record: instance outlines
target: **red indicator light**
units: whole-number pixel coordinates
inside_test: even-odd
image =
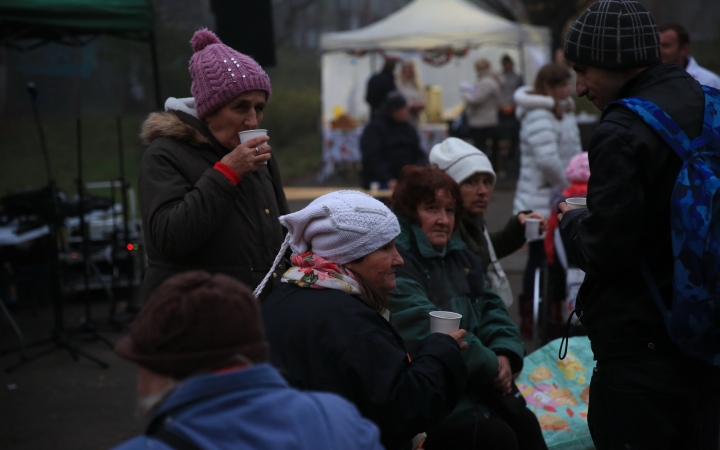
[[[127,244],[126,248],[128,251],[132,251],[133,249],[133,244],[129,244],[131,243]]]

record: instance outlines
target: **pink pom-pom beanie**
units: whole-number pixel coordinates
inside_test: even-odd
[[[267,100],[271,94],[271,87],[269,77],[255,60],[223,44],[213,32],[203,28],[195,33],[190,42],[194,52],[189,65],[189,69],[192,79],[191,92],[195,100],[198,117],[204,119],[225,105],[244,92],[255,90],[265,91]]]
[[[589,179],[590,175],[589,161],[587,152],[581,152],[569,161],[565,174],[567,179],[572,183],[587,183]]]

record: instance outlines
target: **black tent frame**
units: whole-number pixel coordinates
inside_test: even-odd
[[[156,36],[154,30],[139,31],[135,30],[106,30],[62,27],[6,21],[0,18],[0,44],[12,49],[20,51],[30,51],[52,42],[64,45],[77,47],[86,45],[102,34],[124,39],[142,42],[149,45],[151,55],[156,108],[161,111],[163,104],[160,89],[160,82]]]

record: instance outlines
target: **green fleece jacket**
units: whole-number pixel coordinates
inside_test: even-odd
[[[419,226],[410,224],[407,219],[400,217],[401,233],[397,239],[396,244],[405,263],[396,273],[397,286],[391,295],[390,308],[392,324],[401,335],[411,356],[418,347],[420,341],[430,333],[429,312],[436,310],[454,311],[462,315],[460,326],[469,333],[465,340],[469,347],[462,353],[469,370],[467,391],[490,385],[498,373],[498,354],[509,357],[513,373],[522,369],[524,349],[518,328],[510,319],[502,299],[485,285],[483,262],[470,251],[458,236],[453,236],[442,253],[435,250]]]

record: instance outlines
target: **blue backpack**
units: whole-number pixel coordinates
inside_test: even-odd
[[[715,366],[720,366],[720,192],[720,91],[703,85],[706,102],[703,130],[699,137],[691,141],[678,125],[660,108],[652,102],[636,97],[623,99],[618,102],[637,114],[662,137],[665,142],[676,152],[683,162],[671,199],[671,223],[674,264],[673,288],[674,292],[670,309],[666,307],[645,261],[641,265],[641,269],[654,299],[663,314],[666,328],[671,339],[686,354]]]

